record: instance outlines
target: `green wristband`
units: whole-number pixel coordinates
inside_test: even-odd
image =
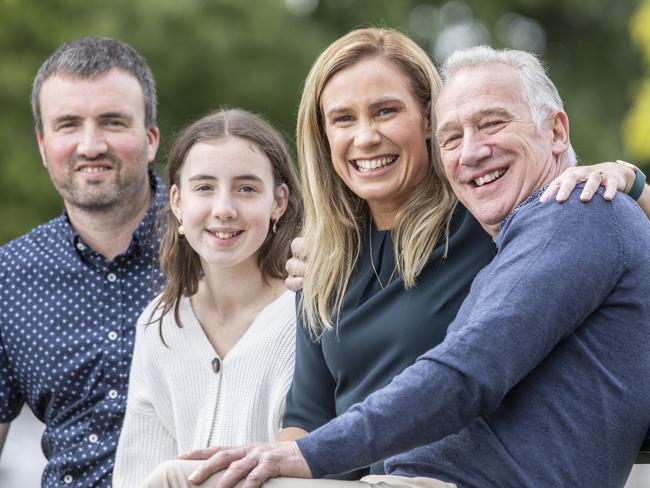
[[[634,183],[631,188],[627,193],[630,197],[637,201],[643,192],[645,186],[646,178],[645,174],[637,167],[635,167],[635,173],[636,175]]]

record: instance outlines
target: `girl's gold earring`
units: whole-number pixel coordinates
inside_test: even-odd
[[[276,234],[277,230],[277,224],[278,220],[277,219],[273,221],[272,229],[272,233],[275,234]]]

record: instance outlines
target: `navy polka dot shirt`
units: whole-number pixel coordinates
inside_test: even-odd
[[[167,203],[167,192],[161,180],[152,173],[151,182],[155,192],[154,203],[135,232],[127,251],[110,262],[88,247],[71,227],[65,214],[41,226],[0,248],[0,422],[10,422],[17,416],[25,402],[46,426],[41,445],[48,462],[43,475],[43,487],[110,487],[114,456],[125,411],[128,379],[133,347],[136,321],[143,309],[160,290],[162,281],[158,263],[158,233],[156,229],[156,215]]]

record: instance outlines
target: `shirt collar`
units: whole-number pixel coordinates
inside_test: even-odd
[[[545,190],[546,190],[547,186],[544,186],[539,188],[532,193],[513,209],[506,217],[501,223],[499,227],[499,231],[494,238],[495,244],[496,242],[498,246],[502,238],[503,231],[505,230],[510,222],[520,210],[539,199]]]
[[[168,203],[168,193],[166,187],[158,175],[150,170],[150,181],[151,187],[154,192],[154,197],[151,205],[140,224],[133,234],[133,239],[127,253],[137,250],[131,248],[135,245],[146,253],[150,253],[153,250],[157,252],[157,245],[151,246],[152,242],[159,242],[160,238],[160,218]]]

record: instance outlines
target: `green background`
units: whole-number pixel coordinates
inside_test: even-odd
[[[98,35],[118,38],[131,44],[147,59],[157,79],[159,99],[159,125],[163,138],[157,161],[163,163],[169,142],[180,126],[221,105],[238,106],[263,113],[293,141],[296,113],[302,82],[316,56],[331,42],[355,26],[384,25],[397,28],[419,42],[440,65],[446,51],[475,42],[533,50],[543,57],[562,95],[571,120],[572,142],[582,162],[630,159],[649,169],[650,156],[628,142],[625,135],[634,131],[633,121],[624,126],[627,115],[640,108],[635,105],[644,75],[643,38],[633,36],[634,19],[640,18],[640,2],[629,0],[461,0],[446,1],[396,0],[41,0],[0,0],[0,177],[0,245],[61,213],[62,204],[41,164],[35,140],[29,102],[32,79],[41,63],[61,42],[85,35]],[[648,120],[648,114],[641,111],[640,120]]]

